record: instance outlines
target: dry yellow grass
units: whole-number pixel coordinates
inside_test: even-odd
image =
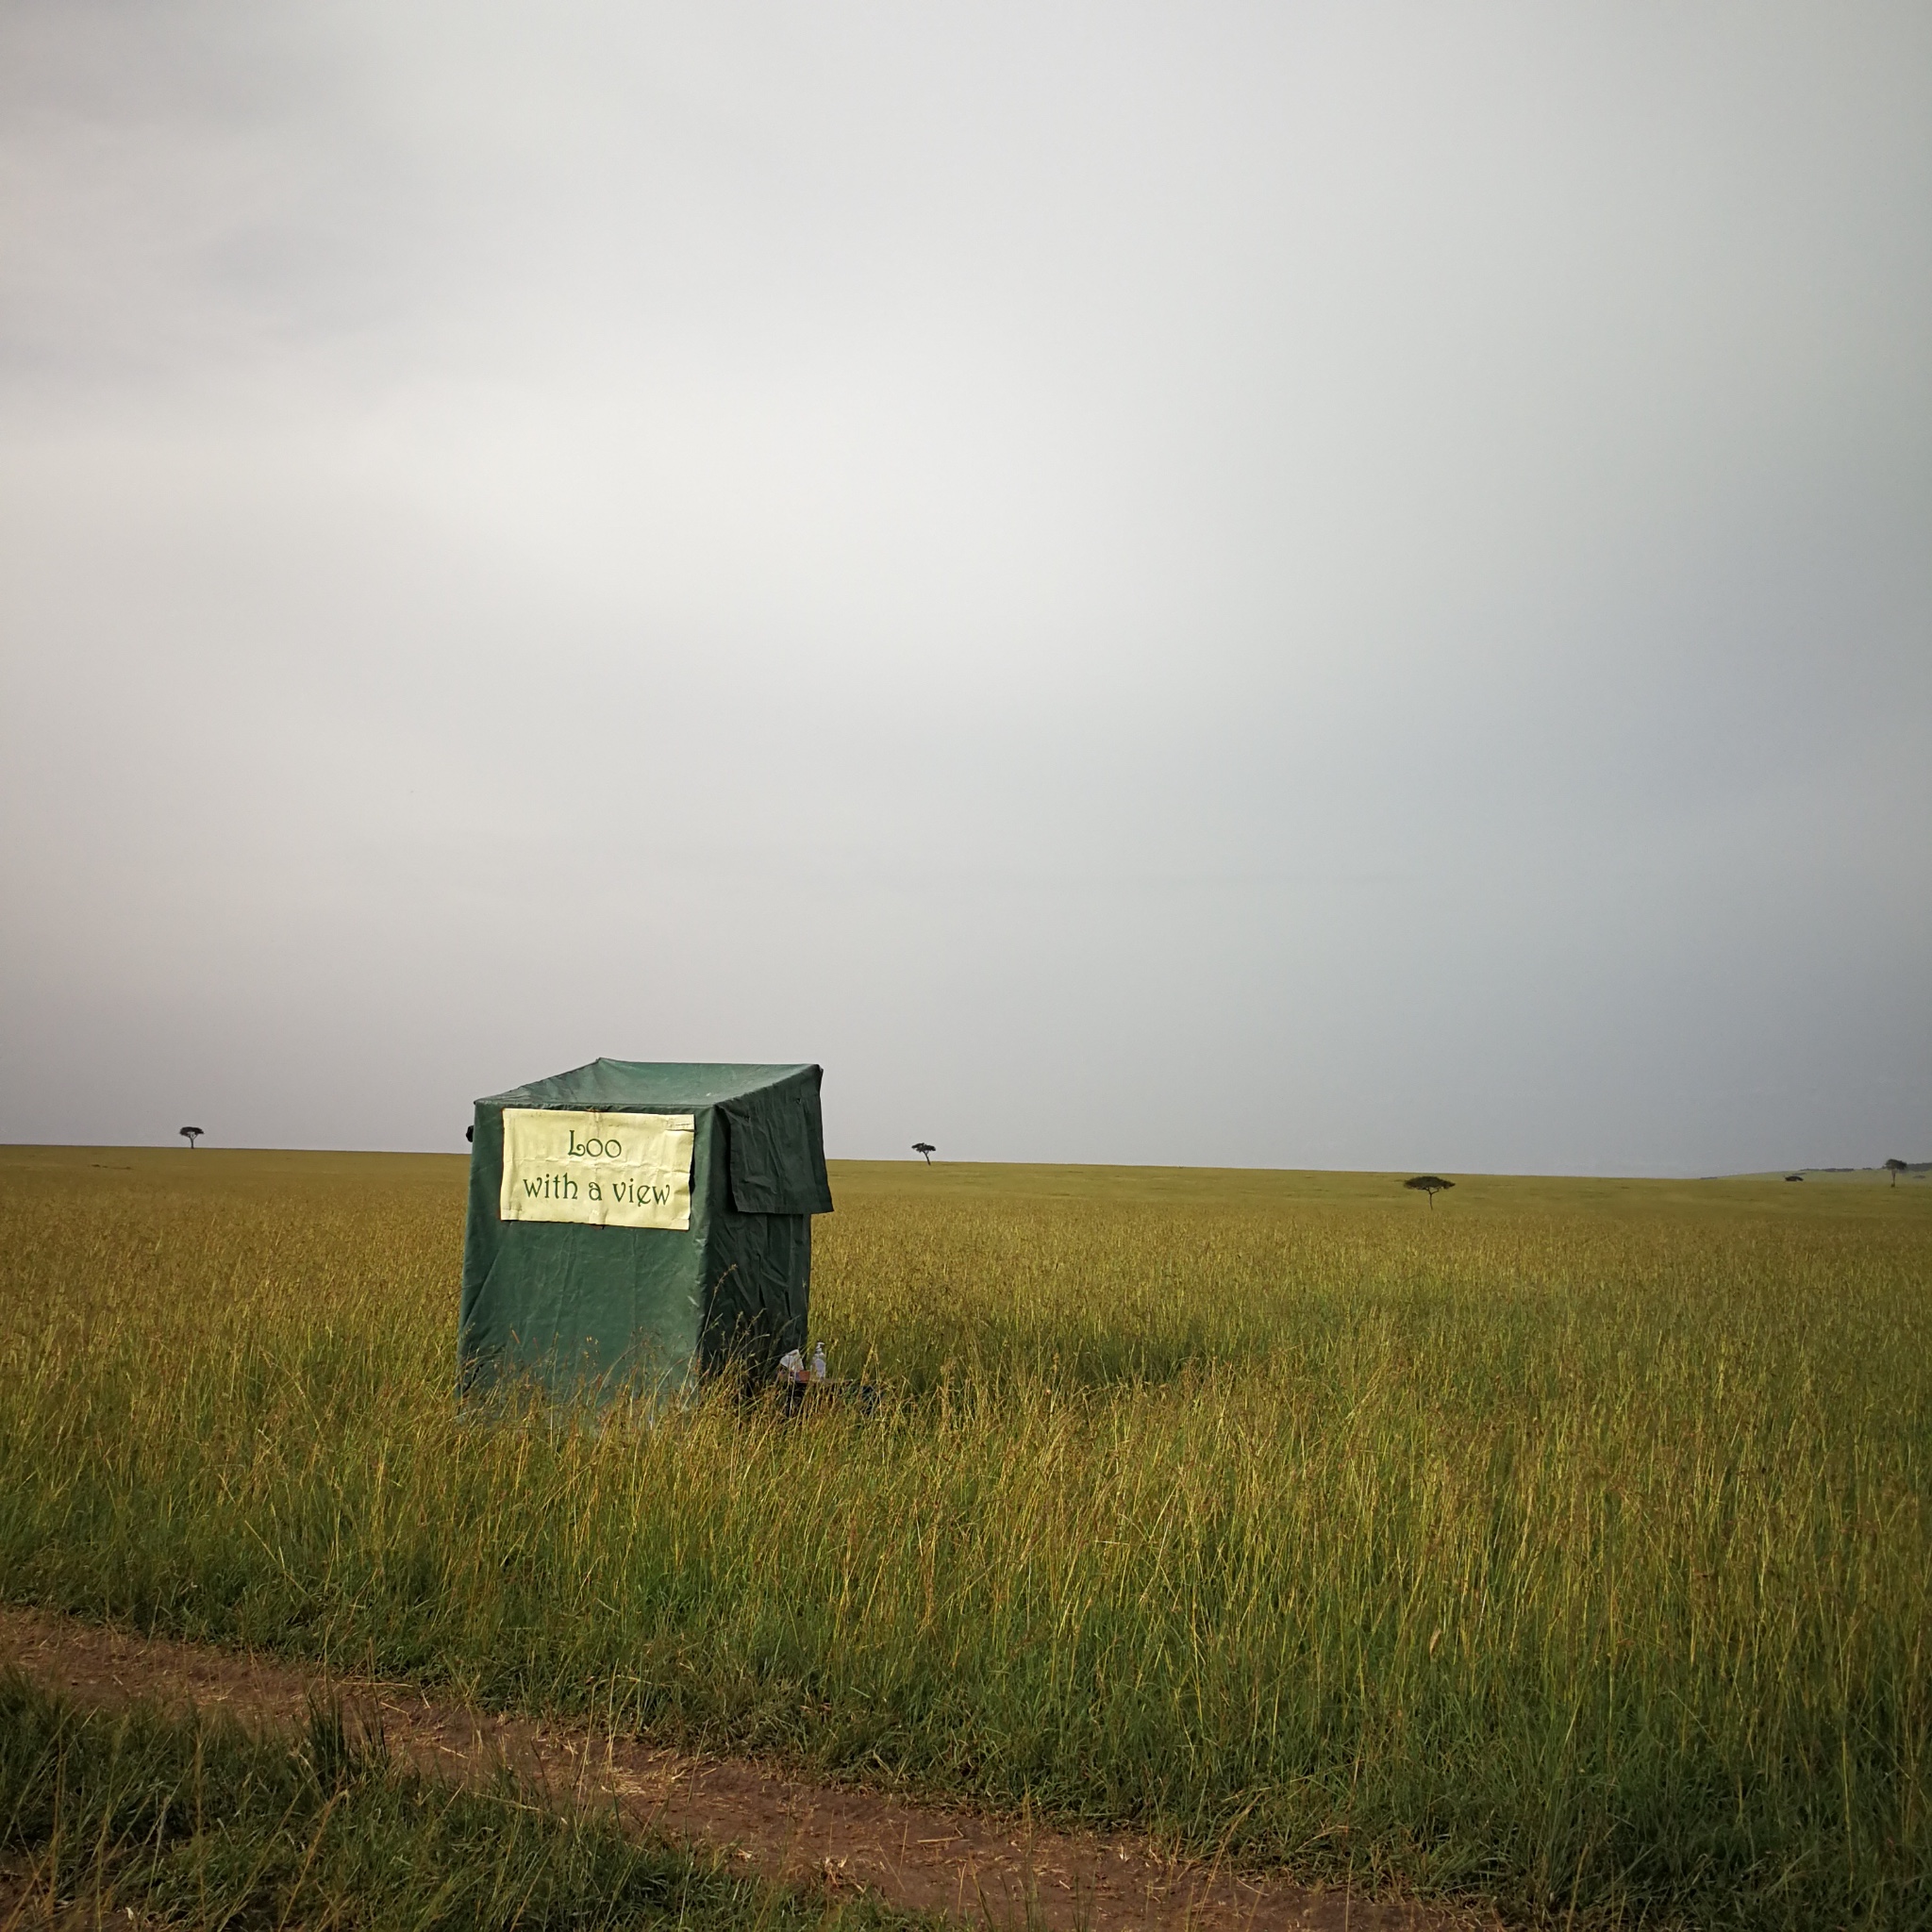
[[[1932,1606],[1932,1188],[1464,1180],[1433,1208],[1386,1177],[834,1166],[840,1213],[819,1224],[814,1313],[836,1367],[891,1391],[877,1417],[833,1412],[791,1426],[712,1402],[670,1418],[464,1420],[451,1403],[462,1163],[425,1158],[8,1150],[0,1172],[0,1563],[12,1596],[423,1674],[489,1699],[577,1710],[996,1802],[1146,1824],[1191,1846],[1592,1920],[1659,1917],[1760,1925],[1926,1920]]]

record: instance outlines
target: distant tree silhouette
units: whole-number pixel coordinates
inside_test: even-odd
[[[192,1152],[197,1138],[203,1134],[204,1130],[197,1126],[188,1126],[184,1125],[178,1130],[181,1136],[187,1140]]]
[[[929,1167],[931,1155],[937,1151],[934,1144],[923,1141],[912,1143],[912,1150],[922,1155]]]
[[[1901,1159],[1894,1158],[1886,1159],[1884,1167],[1891,1175],[1891,1186],[1895,1188],[1899,1174],[1907,1171],[1907,1164]]]
[[[1403,1184],[1407,1189],[1424,1191],[1426,1195],[1431,1208],[1436,1192],[1452,1189],[1455,1184],[1449,1180],[1434,1174],[1424,1174],[1410,1178]]]

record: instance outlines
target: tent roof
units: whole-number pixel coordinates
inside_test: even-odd
[[[601,1058],[589,1064],[482,1099],[478,1104],[512,1107],[558,1107],[586,1109],[687,1109],[741,1098],[820,1072],[813,1064],[665,1063],[635,1062]]]

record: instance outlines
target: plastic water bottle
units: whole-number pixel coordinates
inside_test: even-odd
[[[823,1341],[816,1345],[812,1359],[812,1376],[815,1381],[824,1382],[827,1375],[826,1353]]]

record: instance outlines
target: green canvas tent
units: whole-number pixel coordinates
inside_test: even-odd
[[[819,1065],[649,1064],[603,1059],[475,1103],[459,1326],[459,1386],[465,1392],[532,1380],[560,1395],[671,1394],[735,1361],[760,1374],[807,1340],[811,1215],[833,1209],[824,1157]]]

